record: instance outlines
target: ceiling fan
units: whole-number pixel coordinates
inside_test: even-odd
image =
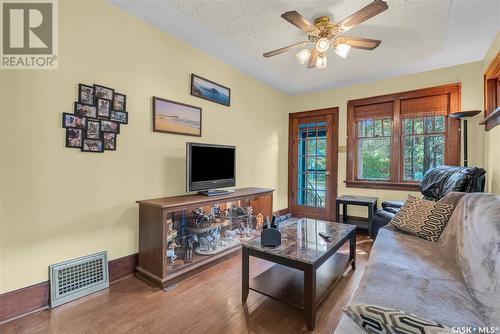
[[[354,37],[340,36],[345,32],[388,9],[387,3],[382,0],[374,0],[374,1],[345,19],[335,24],[331,23],[328,16],[321,16],[316,18],[313,25],[296,11],[289,11],[280,16],[303,31],[307,34],[308,40],[277,49],[263,54],[267,58],[280,54],[296,48],[307,47],[296,54],[299,63],[304,64],[308,61],[308,68],[325,68],[327,65],[327,60],[325,52],[332,46],[337,54],[345,59],[351,48],[355,48],[367,50],[372,50],[379,46],[382,41],[370,39]],[[308,48],[308,44],[315,44],[313,48]]]

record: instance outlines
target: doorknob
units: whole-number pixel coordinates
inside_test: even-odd
[[[330,174],[330,171],[326,171],[325,174],[328,175]]]

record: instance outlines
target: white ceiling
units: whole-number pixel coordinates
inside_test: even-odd
[[[261,53],[304,40],[304,33],[280,17],[285,11],[296,10],[312,22],[316,16],[328,15],[335,23],[371,2],[371,0],[217,0],[108,0],[113,4],[229,64],[285,93],[294,94],[376,80],[474,61],[482,60],[500,27],[500,0],[387,0],[389,9],[349,31],[346,35],[383,40],[381,45],[373,51],[352,49],[346,60],[336,56],[332,50],[328,50],[328,67],[324,69],[308,69],[296,61],[295,50],[270,58],[263,58]]]

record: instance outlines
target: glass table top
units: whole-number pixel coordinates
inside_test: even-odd
[[[312,219],[302,218],[290,224],[287,224],[280,228],[282,240],[280,246],[275,248],[271,247],[262,246],[260,242],[260,238],[258,238],[242,243],[244,247],[275,255],[302,262],[313,264],[332,248],[339,247],[339,243],[351,233],[355,228],[355,226],[339,223]],[[329,243],[318,235],[319,231],[331,236]]]

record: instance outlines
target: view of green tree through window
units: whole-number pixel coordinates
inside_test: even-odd
[[[391,134],[392,120],[388,118],[386,119],[368,119],[357,122],[358,164],[357,169],[358,179],[367,180],[390,180],[390,167],[391,161],[390,157],[391,151]]]
[[[421,117],[407,118],[403,120],[404,164],[404,180],[409,181],[421,180],[426,172],[430,169],[440,165],[444,164],[445,126],[445,116],[428,116],[426,117]]]
[[[346,183],[347,187],[403,190],[418,190],[420,182],[428,170],[443,165],[460,165],[461,142],[460,129],[461,121],[448,115],[461,111],[460,83],[438,86],[351,100],[347,104],[347,158]]]

